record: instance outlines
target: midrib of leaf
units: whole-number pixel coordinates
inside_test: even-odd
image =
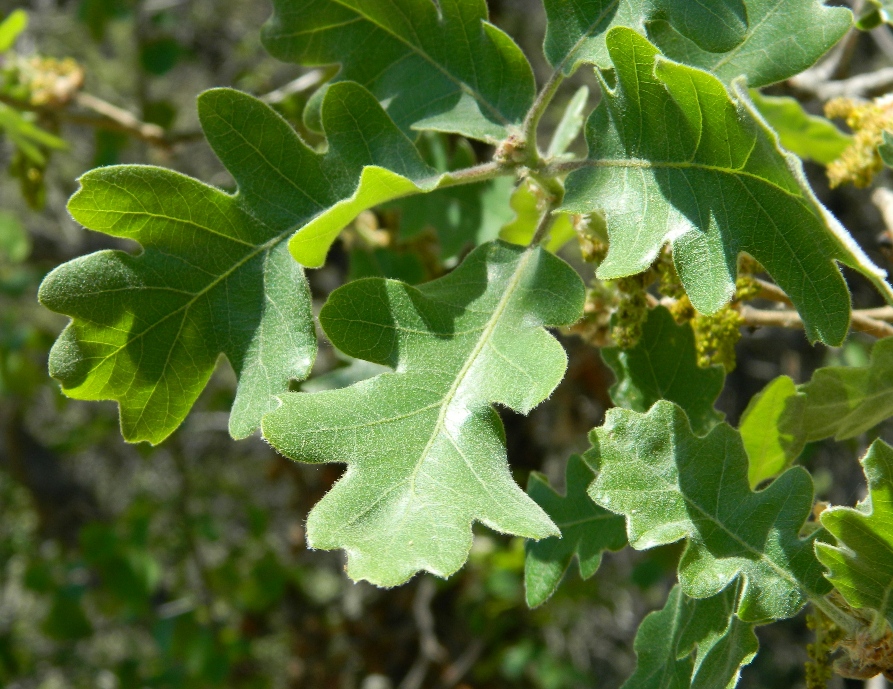
[[[483,329],[477,342],[461,368],[449,390],[440,403],[440,411],[434,428],[411,474],[395,484],[367,507],[341,526],[334,534],[340,534],[355,523],[373,509],[392,492],[409,482],[413,501],[415,497],[415,482],[417,475],[428,456],[433,445],[442,432],[448,410],[466,375],[489,340],[516,289],[534,249],[528,249],[520,259],[511,280],[492,315]],[[487,485],[480,478],[468,462],[450,434],[445,435],[483,488],[492,495]],[[408,515],[405,509],[399,524],[403,523]],[[428,405],[424,410],[431,409],[434,405]],[[399,529],[394,527],[395,538]],[[414,411],[420,413],[422,409]]]
[[[261,245],[255,245],[255,250],[249,253],[229,269],[217,277],[201,290],[195,293],[185,292],[194,295],[190,300],[153,323],[107,355],[101,358],[97,367],[150,332],[159,325],[183,311],[188,311],[197,300],[204,296],[245,264],[258,255],[273,248],[291,234],[291,228]],[[178,341],[179,335],[179,330],[177,336],[174,338],[171,351]]]
[[[736,47],[726,53],[725,57],[717,62],[711,71],[715,71],[729,62],[745,47],[755,32],[760,27],[772,16],[776,13],[781,5],[785,0],[780,0],[773,9],[766,13],[762,19],[756,24],[751,27],[746,31],[743,39]]]
[[[682,496],[687,505],[694,507],[697,511],[727,534],[737,543],[756,556],[797,589],[803,590],[802,585],[785,570],[779,567],[762,552],[756,549],[727,528],[718,518],[706,511],[699,505],[691,500],[678,484],[674,485],[666,481],[646,463],[640,460],[641,464],[654,476],[672,491],[675,487],[675,492]],[[813,592],[808,592],[811,598]]]
[[[612,512],[611,514],[597,515],[577,520],[566,522],[555,521],[555,524],[560,528],[567,528],[598,521],[608,520],[617,517]]]
[[[332,0],[349,10],[354,12],[364,19],[409,48],[413,52],[425,60],[450,80],[462,91],[466,93],[488,109],[504,125],[511,124],[494,105],[490,103],[477,90],[453,75],[429,55],[419,47],[412,44],[402,37],[383,26],[360,10],[345,4],[339,0]],[[415,31],[411,21],[406,22]]]
[[[605,18],[620,2],[620,0],[613,0],[591,24],[583,33],[583,35],[576,41],[571,49],[555,68],[556,71],[563,73],[568,64],[580,49],[585,41],[591,38],[595,29]]]

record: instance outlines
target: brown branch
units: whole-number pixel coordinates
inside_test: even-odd
[[[758,309],[743,304],[739,309],[746,325],[757,327],[781,327],[793,329],[800,329],[804,328],[801,316],[794,310],[768,310]],[[878,338],[883,338],[893,336],[893,325],[866,314],[858,310],[851,313],[851,330],[863,332]],[[890,313],[891,319],[893,319],[893,313]]]
[[[435,630],[435,621],[431,608],[431,604],[436,593],[436,587],[433,581],[427,577],[421,579],[417,586],[412,610],[419,636],[419,654],[398,689],[421,689],[431,663],[443,663],[448,657],[446,649],[442,646],[437,638]]]

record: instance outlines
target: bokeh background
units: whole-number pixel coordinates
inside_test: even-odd
[[[597,577],[583,583],[573,571],[553,600],[532,612],[523,603],[524,543],[479,528],[468,565],[447,582],[425,575],[396,590],[383,590],[345,578],[341,553],[307,551],[302,524],[310,508],[341,474],[338,466],[304,467],[279,457],[257,437],[234,443],[225,431],[235,378],[224,361],[184,425],[161,446],[128,445],[120,439],[115,405],[67,400],[46,373],[47,351],[66,321],[36,304],[36,289],[44,273],[70,258],[99,249],[136,247],[80,228],[64,210],[79,175],[98,164],[141,163],[161,164],[225,188],[233,182],[200,136],[193,99],[205,88],[227,85],[264,96],[314,144],[320,140],[299,121],[309,90],[279,91],[309,71],[275,61],[263,51],[258,33],[271,8],[256,0],[0,0],[0,16],[24,7],[31,21],[13,51],[18,58],[74,58],[84,71],[84,91],[164,129],[165,146],[77,120],[64,110],[40,113],[40,123],[68,142],[36,179],[23,177],[8,139],[1,145],[0,198],[0,686],[12,689],[266,688],[413,689],[428,687],[572,689],[619,686],[635,664],[631,638],[644,614],[661,606],[673,580],[678,547],[607,555]],[[504,412],[510,461],[521,486],[531,470],[542,470],[560,487],[567,455],[586,448],[586,432],[602,420],[612,379],[597,350],[568,335],[569,374],[550,401],[526,417]],[[865,364],[870,340],[857,337],[840,350],[809,346],[799,331],[746,332],[719,405],[735,423],[752,395],[782,372],[802,383],[819,364]],[[742,687],[800,687],[808,635],[802,617],[759,631],[763,652],[744,673]],[[811,445],[805,459],[824,499],[850,505],[861,496],[862,478],[854,459],[870,438],[849,443]],[[876,239],[886,229],[866,190],[829,190],[822,168],[808,167],[818,192],[880,264],[887,262]],[[492,19],[523,45],[541,80],[548,72],[540,50],[546,22],[539,0],[491,0]],[[893,65],[888,28],[857,38],[837,77]],[[319,305],[365,258],[338,245],[326,267],[309,275]],[[345,363],[323,342],[312,386],[340,385],[345,378]],[[421,266],[428,278],[440,271],[435,236],[429,233],[408,249],[435,257]],[[597,81],[583,68],[557,97],[559,106],[581,84],[589,84],[597,102]],[[876,306],[876,295],[857,277],[848,274],[858,306]]]

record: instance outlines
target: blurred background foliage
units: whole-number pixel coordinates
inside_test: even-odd
[[[631,640],[642,616],[661,605],[672,583],[678,548],[608,554],[598,576],[584,584],[573,571],[552,601],[532,612],[523,604],[524,543],[479,528],[469,565],[447,582],[425,576],[389,592],[346,580],[341,553],[308,552],[301,525],[309,509],[337,479],[340,468],[295,466],[255,438],[236,444],[225,431],[234,376],[222,365],[184,426],[161,447],[126,445],[119,436],[115,405],[68,401],[46,375],[46,353],[65,321],[38,306],[35,294],[43,274],[65,260],[101,248],[134,246],[82,230],[64,208],[80,174],[95,166],[126,162],[162,164],[225,188],[233,183],[200,137],[193,98],[205,88],[228,85],[266,98],[313,144],[321,141],[300,122],[311,88],[328,75],[276,62],[261,49],[258,30],[270,11],[266,3],[234,0],[0,0],[0,18],[24,8],[29,21],[13,45],[0,26],[0,124],[4,173],[0,175],[0,686],[18,689],[258,687],[327,687],[369,689],[436,687],[527,687],[542,689],[619,686],[634,664]],[[444,273],[473,241],[492,238],[515,215],[506,205],[512,187],[495,183],[482,194],[460,190],[364,215],[311,280],[318,302],[346,279],[380,273],[418,283]],[[505,413],[510,459],[522,486],[531,470],[541,470],[560,486],[567,456],[586,447],[586,434],[604,415],[612,378],[595,349],[569,336],[570,372],[550,402],[526,417]],[[749,398],[774,376],[785,373],[801,383],[822,363],[865,364],[867,341],[856,338],[840,351],[808,346],[799,332],[765,330],[745,335],[719,406],[736,422]],[[803,617],[760,631],[763,651],[741,680],[744,687],[800,687],[807,635]],[[850,447],[821,443],[808,449],[808,461],[824,497],[849,505],[860,497],[861,475],[853,458],[864,440]],[[854,189],[829,190],[821,167],[808,169],[828,204],[874,254],[883,225],[879,213]],[[546,71],[539,48],[546,25],[538,0],[491,1],[492,18],[526,48],[541,78]],[[372,373],[323,346],[308,390],[340,386]],[[465,165],[488,152],[456,139],[426,136],[421,145],[432,164],[442,169]],[[891,56],[867,37],[854,46],[846,68],[857,73],[891,63]],[[582,69],[559,99],[567,103],[580,84],[598,92],[593,76]],[[872,306],[873,292],[850,275],[857,306]]]

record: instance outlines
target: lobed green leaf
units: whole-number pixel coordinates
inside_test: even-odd
[[[50,354],[50,371],[69,396],[81,399],[113,399],[120,404],[122,432],[128,441],[160,442],[181,423],[209,378],[220,353],[226,355],[240,379],[230,419],[230,432],[239,439],[258,428],[262,415],[276,407],[272,395],[287,391],[290,379],[303,379],[309,372],[316,350],[310,295],[302,270],[288,255],[286,240],[309,218],[351,194],[364,165],[386,165],[406,175],[422,175],[426,169],[410,141],[392,123],[371,94],[357,84],[341,83],[330,88],[322,110],[330,150],[324,156],[307,147],[285,121],[257,99],[229,89],[210,90],[199,98],[199,117],[208,140],[239,186],[234,196],[160,167],[118,166],[94,170],[81,177],[81,189],[68,204],[73,217],[90,229],[140,242],[144,252],[102,251],[61,265],[44,280],[39,297],[48,308],[73,318]]]
[[[422,569],[445,577],[462,566],[472,544],[471,522],[477,520],[496,530],[537,539],[560,533],[544,511],[515,485],[506,462],[504,432],[493,403],[525,413],[547,397],[562,378],[567,364],[563,348],[542,327],[573,323],[582,313],[585,287],[569,265],[540,248],[526,249],[496,242],[475,249],[453,273],[417,288],[384,279],[362,279],[335,290],[321,312],[319,321],[333,344],[347,355],[391,367],[393,371],[343,389],[313,394],[294,393],[281,396],[281,407],[263,419],[263,436],[284,455],[305,462],[344,462],[348,469],[335,486],[311,511],[306,528],[311,548],[347,550],[349,576],[387,587],[400,584]]]
[[[827,578],[853,608],[874,610],[880,618],[893,626],[893,532],[893,448],[880,440],[876,440],[861,461],[868,482],[869,496],[855,508],[832,507],[822,511],[821,524],[835,537],[837,545],[817,541],[816,550],[817,557],[829,570]],[[882,622],[878,629],[884,630],[885,626]]]
[[[724,423],[717,426],[704,437],[695,436],[681,407],[661,400],[646,415],[622,409],[609,410],[605,424],[590,435],[594,447],[584,456],[597,475],[589,490],[590,497],[601,506],[626,517],[629,543],[638,550],[685,540],[688,544],[679,564],[679,577],[683,592],[694,599],[715,596],[740,576],[743,584],[735,613],[746,623],[794,616],[809,598],[823,596],[829,589],[813,551],[814,536],[803,539],[799,534],[813,507],[813,484],[808,472],[798,467],[788,470],[761,492],[750,491],[747,458],[739,433]]]
[[[569,175],[563,211],[581,213],[602,210],[607,218],[611,249],[596,275],[605,280],[645,271],[666,242],[671,244],[678,273],[694,306],[703,313],[714,313],[734,295],[738,253],[747,252],[762,264],[789,296],[802,316],[809,338],[836,345],[843,341],[849,327],[850,295],[835,260],[865,273],[888,299],[893,299],[893,290],[884,280],[885,272],[874,266],[846,231],[817,200],[804,179],[799,159],[780,150],[776,136],[755,111],[739,84],[733,97],[717,78],[701,70],[667,60],[644,38],[628,28],[614,28],[605,40],[615,68],[612,85],[601,75],[605,98],[588,121],[589,157],[584,167]]]
[[[394,120],[402,129],[430,130],[457,133],[495,143],[505,138],[511,126],[520,124],[532,103],[535,89],[532,69],[518,46],[503,32],[488,22],[486,0],[384,0],[274,0],[274,13],[263,32],[264,45],[276,58],[305,65],[341,64],[338,79],[353,80],[365,86],[383,103]],[[313,123],[312,100],[308,123]]]
[[[539,606],[554,594],[575,556],[578,560],[579,572],[582,579],[590,579],[599,568],[603,550],[617,551],[627,544],[623,518],[596,505],[589,498],[585,490],[595,477],[578,454],[569,458],[566,470],[566,495],[562,496],[553,489],[545,476],[537,472],[531,473],[527,490],[528,494],[549,516],[560,530],[560,537],[553,536],[537,541],[527,541],[524,574],[526,601],[529,607]]]
[[[648,36],[669,58],[712,72],[726,84],[743,75],[751,86],[762,86],[789,78],[811,66],[840,39],[853,24],[852,14],[847,8],[825,6],[822,0],[717,0],[707,3],[684,0],[544,0],[548,21],[545,49],[550,64],[570,75],[581,63],[591,63],[603,69],[611,67],[610,49],[606,45],[606,36],[614,27],[628,27]]]

